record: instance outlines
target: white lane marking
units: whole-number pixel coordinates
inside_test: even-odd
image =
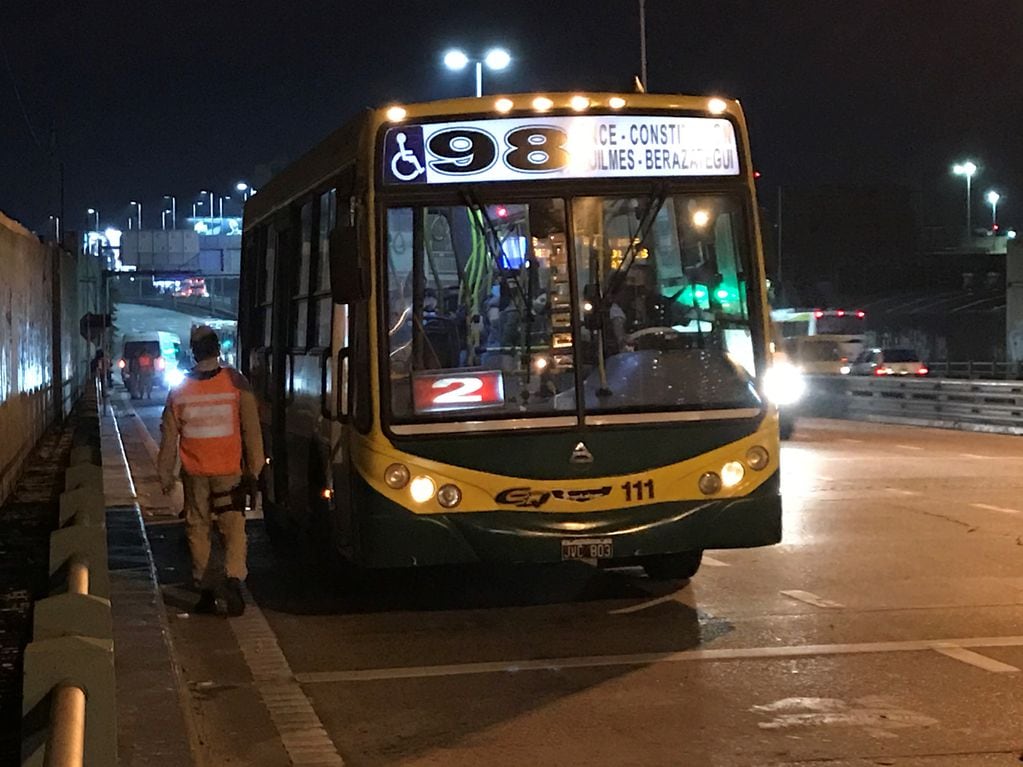
[[[894,446],[902,449],[920,451],[924,450],[924,448],[920,446],[909,445],[903,444],[897,444]]]
[[[959,661],[972,665],[985,670],[997,673],[1018,673],[1020,669],[1011,665],[988,657],[979,653],[953,645],[941,646],[933,648],[936,652]]]
[[[785,596],[817,607],[826,608],[841,608],[845,606],[842,603],[836,602],[819,596],[811,592],[800,590],[784,590],[779,593]]]
[[[1016,514],[1020,513],[1019,510],[1015,509],[980,503],[971,503],[970,506],[978,509],[1001,512],[1001,513]]]
[[[730,567],[729,563],[723,561],[705,554],[702,559],[702,564],[713,567]]]
[[[343,767],[344,763],[307,696],[298,683],[272,629],[248,591],[244,588],[246,611],[241,617],[231,617],[228,621],[265,706],[293,765],[313,764],[328,767]]]
[[[692,650],[673,652],[512,660],[444,665],[295,673],[295,680],[300,684],[307,684],[408,679],[532,671],[560,671],[565,669],[628,666],[643,666],[662,663],[764,659],[930,651],[940,647],[1023,647],[1023,636],[1007,636],[937,640],[915,640],[863,643]]]
[[[126,479],[132,498],[137,500],[138,494],[131,472],[130,465],[127,458],[122,436],[119,426],[117,417],[111,404],[111,412],[109,416],[104,416],[104,418],[110,418],[116,438],[118,448],[123,465],[124,475]]]
[[[677,591],[670,594],[659,597],[627,607],[608,611],[608,615],[617,615],[635,613],[663,603],[678,601],[678,596],[680,592]]]
[[[908,490],[896,488],[885,488],[885,491],[888,492],[900,495],[911,496],[918,496],[922,494],[918,491]]]

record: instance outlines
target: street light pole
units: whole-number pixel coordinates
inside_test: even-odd
[[[987,202],[992,206],[992,233],[996,232],[998,228],[997,221],[997,205],[1001,196],[998,192],[994,190],[987,191],[986,198]]]
[[[639,0],[640,22],[640,40],[641,62],[641,80],[644,91],[648,91],[647,68],[647,53],[646,30],[645,5],[645,0]]]
[[[482,74],[483,62],[478,60],[475,64],[476,82],[476,98],[482,98]]]
[[[93,208],[88,208],[87,213],[94,216],[94,231],[99,231],[99,214],[98,210]]]
[[[966,162],[954,165],[953,170],[954,174],[966,177],[966,210],[967,232],[967,241],[972,236],[971,185],[972,177],[977,170],[976,164],[968,160]]]
[[[129,203],[137,208],[137,220],[138,228],[141,232],[142,226],[142,206],[140,202],[132,201]]]
[[[171,215],[171,230],[176,229],[176,197],[172,195],[164,195],[165,200],[169,199],[171,203],[170,213]]]

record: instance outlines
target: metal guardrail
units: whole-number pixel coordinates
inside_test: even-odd
[[[83,437],[71,452],[71,463],[65,474],[65,490],[59,498],[59,527],[50,537],[49,573],[56,586],[50,596],[33,604],[33,641],[25,648],[23,680],[23,716],[22,767],[76,767],[117,764],[114,663],[102,469],[97,463],[96,439],[99,432],[97,394],[90,386],[81,402],[84,411],[75,437]],[[41,723],[35,728],[27,723]]]
[[[943,379],[1017,380],[1023,380],[1023,362],[983,361],[940,361],[927,363],[932,376]]]
[[[993,381],[898,377],[817,376],[810,379],[810,395],[802,412],[809,415],[879,421],[887,421],[1018,434],[1023,434],[1023,381]]]

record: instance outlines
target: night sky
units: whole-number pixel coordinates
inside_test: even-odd
[[[74,3],[61,0],[3,0],[0,14],[0,210],[41,232],[58,205],[52,145],[65,168],[65,228],[83,228],[87,206],[99,208],[104,224],[125,225],[131,199],[143,200],[147,228],[158,228],[162,194],[176,194],[182,216],[203,187],[226,195],[240,178],[259,185],[273,168],[293,159],[364,106],[473,94],[472,74],[444,71],[439,58],[447,47],[457,44],[472,52],[502,43],[515,58],[509,71],[484,77],[487,93],[539,90],[628,90],[639,66],[637,1],[513,0],[502,2],[365,2],[132,0]],[[984,224],[990,219],[980,194],[993,186],[1006,196],[998,208],[1003,224],[1023,223],[1023,3],[1019,0],[722,0],[711,2],[647,0],[650,91],[723,94],[741,99],[748,115],[763,198],[769,202],[777,185],[878,182],[907,183],[941,206],[963,199],[963,182],[948,173],[951,162],[970,156],[982,167],[974,181],[974,216]]]

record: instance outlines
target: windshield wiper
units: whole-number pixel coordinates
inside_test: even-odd
[[[598,374],[600,384],[597,392],[597,396],[609,396],[613,393],[608,386],[604,352],[604,344],[607,332],[606,325],[606,317],[610,311],[610,307],[605,307],[605,298],[612,289],[617,292],[624,284],[641,248],[653,227],[655,221],[668,196],[666,185],[658,183],[647,199],[636,232],[630,235],[630,241],[619,265],[608,277],[606,286],[602,286],[599,277],[596,281],[596,309],[599,338],[596,346]]]
[[[492,218],[471,189],[463,188],[460,192],[469,210],[475,214],[470,216],[483,239],[484,245],[494,262],[495,268],[502,280],[511,285],[518,303],[525,315],[523,363],[526,370],[526,384],[529,385],[532,369],[531,358],[531,340],[534,317],[531,281],[527,281],[527,290],[524,290],[516,275],[505,275],[509,261],[503,249],[503,241]],[[523,388],[522,393],[524,402],[528,395],[528,388]]]

